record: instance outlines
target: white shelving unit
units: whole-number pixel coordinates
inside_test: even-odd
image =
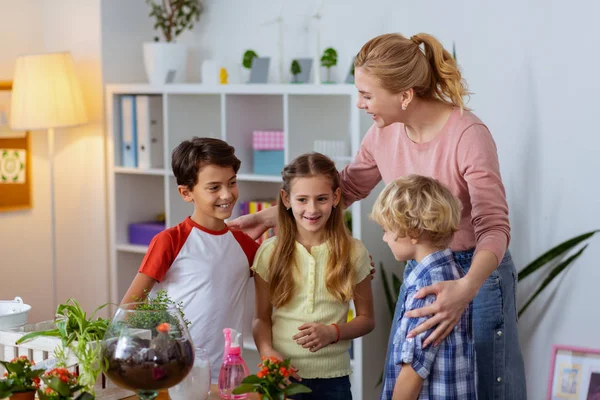
[[[119,303],[138,269],[148,247],[128,244],[127,229],[129,223],[152,220],[159,213],[165,213],[167,227],[175,225],[191,214],[192,208],[179,197],[175,179],[170,169],[172,149],[183,140],[196,136],[207,136],[221,138],[235,147],[237,156],[242,162],[238,177],[240,196],[237,203],[249,200],[276,198],[282,181],[279,175],[254,175],[252,169],[252,130],[283,129],[285,137],[285,163],[299,155],[312,151],[314,140],[344,140],[350,153],[337,159],[338,165],[349,162],[358,150],[361,138],[371,121],[361,117],[355,105],[358,94],[353,85],[234,85],[210,86],[195,84],[154,85],[144,84],[119,84],[106,86],[107,142],[110,231],[110,250],[111,302]],[[120,152],[120,95],[162,95],[163,117],[164,169],[142,169],[122,167]],[[354,341],[353,373],[351,379],[354,399],[373,399],[379,395],[375,387],[385,356],[386,342],[372,334]],[[254,285],[250,280],[248,293],[244,347],[248,365],[253,366],[259,361],[250,332],[253,310]],[[362,201],[352,205],[353,235],[365,242],[376,259],[361,227],[371,208],[363,209]],[[376,295],[376,308],[385,308],[382,295],[378,304]],[[381,236],[370,237],[381,243]]]

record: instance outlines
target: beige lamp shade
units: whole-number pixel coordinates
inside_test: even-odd
[[[71,54],[67,52],[55,53],[21,56],[17,58],[12,88],[10,125],[12,130],[37,130],[53,128],[67,127],[86,123],[88,119],[79,82],[75,73]]]

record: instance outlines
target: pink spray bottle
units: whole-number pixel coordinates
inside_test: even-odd
[[[243,379],[249,375],[249,370],[245,362],[241,356],[240,341],[240,333],[233,329],[225,328],[223,331],[225,338],[225,344],[223,362],[219,373],[218,386],[221,398],[226,399],[245,399],[249,396],[245,394],[236,395],[232,394],[233,389],[240,385]]]

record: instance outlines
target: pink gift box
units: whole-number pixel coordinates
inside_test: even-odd
[[[283,131],[253,131],[252,135],[253,137],[253,150],[284,150],[284,136]]]

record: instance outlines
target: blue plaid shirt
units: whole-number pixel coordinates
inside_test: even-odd
[[[407,334],[418,325],[425,321],[430,317],[412,318],[403,317],[405,311],[416,309],[432,304],[435,300],[435,295],[429,295],[423,299],[415,299],[414,296],[419,289],[439,282],[460,279],[465,274],[454,260],[452,251],[448,249],[430,254],[414,267],[405,279],[406,294],[404,299],[397,299],[404,304],[397,330],[394,335],[392,353],[385,370],[381,400],[392,400],[394,388],[403,363],[409,364],[424,381],[418,399],[429,400],[466,400],[477,399],[476,364],[472,322],[472,302],[467,308],[456,326],[446,339],[435,348],[432,343],[426,348],[421,347],[424,340],[434,330],[431,329],[411,339],[406,338]]]

